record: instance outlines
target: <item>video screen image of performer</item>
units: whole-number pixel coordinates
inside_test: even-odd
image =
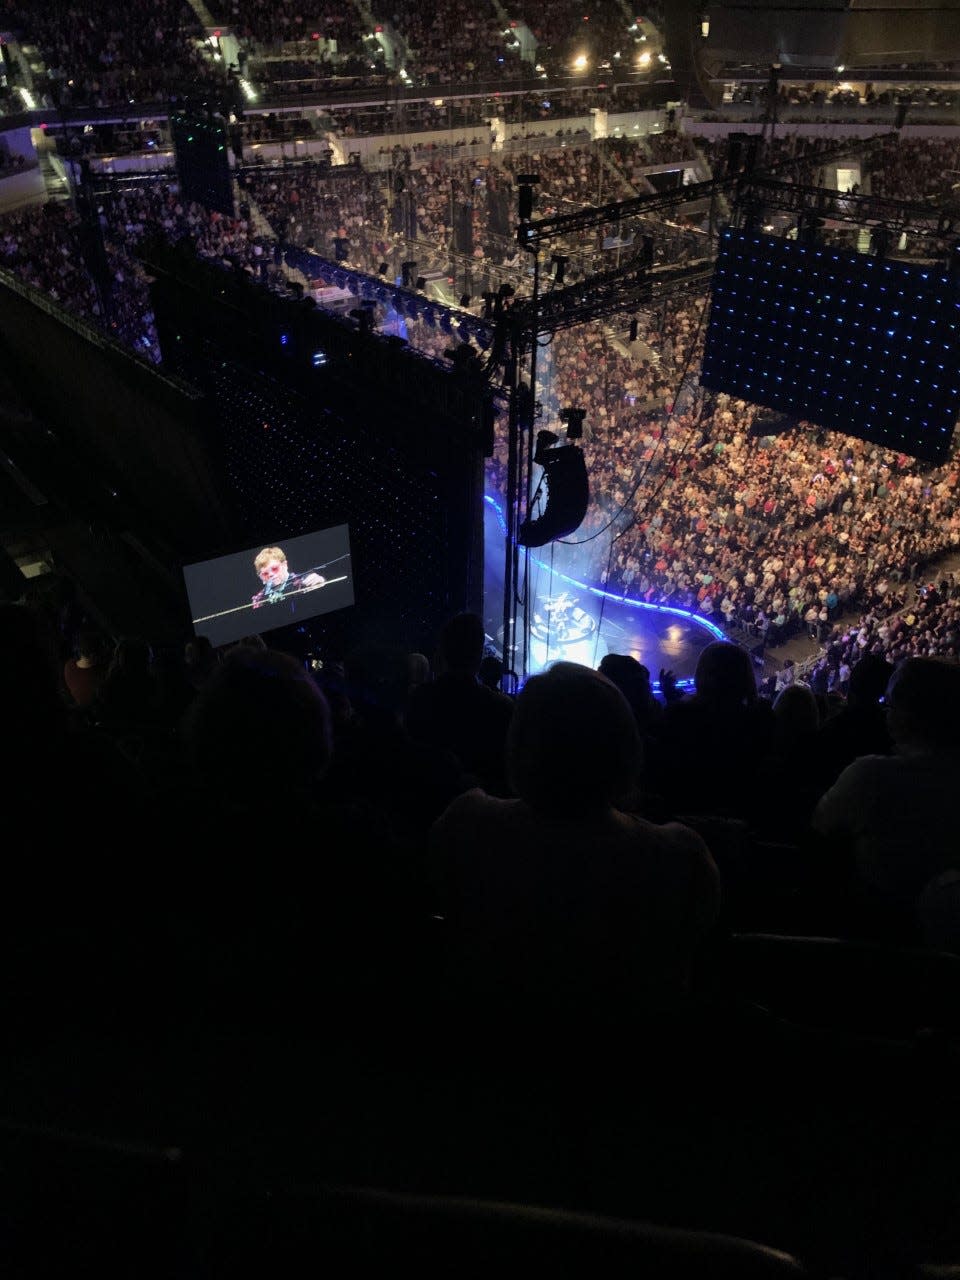
[[[182,567],[195,633],[204,635],[215,645],[224,645],[250,632],[250,614],[254,612],[258,631],[269,631],[352,605],[354,601],[348,526],[344,524],[287,539],[281,544],[257,545]],[[251,595],[251,568],[259,581],[259,589]]]
[[[252,606],[255,610],[265,604],[275,604],[296,593],[300,593],[323,587],[326,583],[326,578],[312,570],[304,574],[298,574],[290,571],[285,552],[279,547],[266,547],[259,552],[254,561],[254,568],[262,584],[261,588],[252,598]]]

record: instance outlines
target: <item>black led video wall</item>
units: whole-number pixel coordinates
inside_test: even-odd
[[[933,463],[949,457],[960,405],[960,281],[942,268],[896,261],[729,227],[721,234],[700,384]]]
[[[228,138],[224,122],[215,116],[189,113],[171,114],[170,124],[175,150],[177,173],[183,198],[232,217],[235,212],[231,173],[227,148]]]
[[[312,305],[281,296],[183,252],[158,250],[150,260],[153,305],[165,366],[206,392],[209,430],[215,443],[235,519],[231,543],[198,550],[194,562],[260,544],[266,546],[341,525],[349,527],[354,605],[297,626],[319,644],[353,648],[367,640],[430,647],[444,621],[457,611],[480,608],[482,581],[482,452],[486,439],[468,412],[482,392],[467,392],[456,373],[376,335],[366,337]]]

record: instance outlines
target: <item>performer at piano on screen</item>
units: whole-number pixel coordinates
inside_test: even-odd
[[[294,594],[312,590],[324,586],[326,580],[314,570],[301,575],[290,571],[285,553],[279,547],[267,547],[260,551],[254,560],[254,567],[263,586],[252,598],[252,607],[257,608],[265,604],[278,603]]]

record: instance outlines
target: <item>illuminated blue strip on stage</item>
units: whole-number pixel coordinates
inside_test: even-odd
[[[678,607],[651,603],[615,594],[582,582],[552,568],[536,556],[531,553],[533,561],[544,570],[579,588],[592,594],[632,608],[647,610],[678,616],[691,621],[708,631],[714,638],[724,641],[728,639],[722,629],[707,619],[691,611]],[[485,495],[485,501],[495,510],[502,533],[506,536],[507,528],[501,507],[491,496]],[[680,687],[693,686],[693,680],[677,681]]]

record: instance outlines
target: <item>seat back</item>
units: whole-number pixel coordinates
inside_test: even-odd
[[[325,1187],[262,1201],[260,1222],[249,1209],[244,1218],[271,1244],[270,1265],[276,1274],[276,1244],[289,1259],[352,1260],[352,1270],[400,1266],[422,1277],[494,1277],[503,1267],[523,1268],[524,1273],[566,1277],[629,1277],[633,1280],[704,1280],[718,1276],[741,1280],[795,1280],[809,1273],[795,1257],[746,1239],[701,1231],[677,1229],[598,1215],[450,1197],[402,1194],[375,1190]]]
[[[729,992],[791,1022],[831,1030],[907,1040],[930,1030],[954,1036],[960,1032],[960,956],[932,950],[903,948],[835,938],[784,936],[746,932],[728,937],[719,949],[717,983]]]

